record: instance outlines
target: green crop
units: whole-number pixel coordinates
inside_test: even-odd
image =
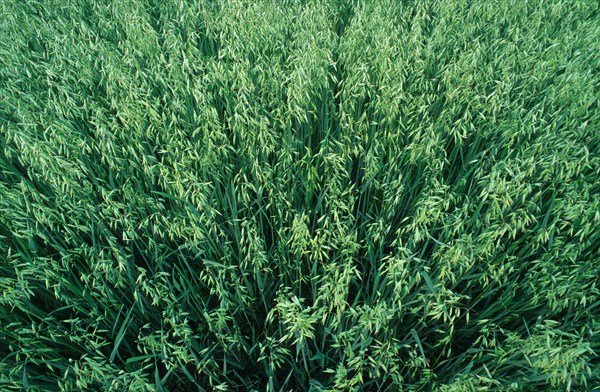
[[[359,391],[589,390],[600,384],[600,14],[597,0],[500,1],[198,0],[4,0],[0,2],[0,391],[67,391]]]

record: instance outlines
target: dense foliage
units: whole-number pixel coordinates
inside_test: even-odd
[[[0,2],[0,390],[15,390],[269,390],[473,391],[478,390],[584,390],[600,384],[600,109],[600,17],[597,1],[429,1],[119,0],[4,0]]]

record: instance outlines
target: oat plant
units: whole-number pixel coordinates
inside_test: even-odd
[[[0,391],[491,391],[592,390],[600,384],[600,14],[597,0],[500,1],[214,0],[3,0],[0,4]]]

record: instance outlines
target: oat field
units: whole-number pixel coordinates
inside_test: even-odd
[[[0,391],[587,391],[600,385],[600,13],[596,0],[373,0],[1,0],[0,5]]]

